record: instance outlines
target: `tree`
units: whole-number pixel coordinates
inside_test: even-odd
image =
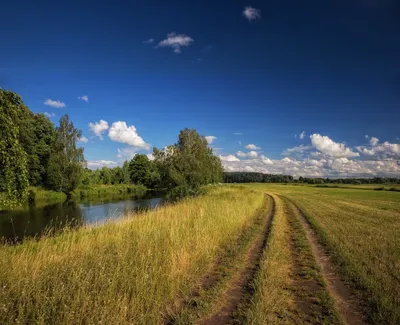
[[[148,159],[147,155],[141,154],[136,154],[132,159],[129,164],[130,177],[132,182],[136,184],[141,184],[147,187],[151,188],[156,186],[159,182],[160,176],[156,167],[154,163]]]
[[[27,162],[27,156],[19,140],[18,114],[21,107],[25,107],[21,98],[15,93],[0,89],[0,191],[4,192],[0,197],[0,204],[9,207],[13,207],[24,201],[27,194],[27,190],[29,185],[28,179]]]
[[[60,120],[59,125],[56,129],[56,141],[54,146],[54,150],[51,155],[49,161],[49,166],[47,176],[50,187],[56,190],[65,192],[67,193],[75,189],[81,182],[84,175],[85,160],[83,153],[83,148],[77,148],[76,144],[82,135],[81,131],[75,128],[72,122],[66,114]]]
[[[213,155],[212,149],[208,147],[206,139],[198,134],[196,130],[192,129],[185,129],[180,132],[177,143],[162,150],[155,148],[153,152],[155,159],[155,163],[158,167],[163,181],[163,185],[179,196],[197,193],[202,185],[213,183],[222,182],[223,170],[221,162],[219,158]]]

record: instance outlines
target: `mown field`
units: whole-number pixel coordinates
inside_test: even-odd
[[[73,231],[67,229],[58,236],[26,241],[19,246],[0,246],[0,324],[7,324],[307,324],[400,324],[400,192],[263,184],[210,187],[206,195],[186,200],[98,227],[88,227]]]

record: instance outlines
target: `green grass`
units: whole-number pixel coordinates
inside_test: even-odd
[[[38,187],[29,187],[28,194],[25,202],[22,202],[21,206],[20,206],[15,209],[26,209],[29,204],[33,204],[38,207],[40,207],[51,204],[60,203],[64,202],[67,198],[65,193],[48,190]],[[0,211],[6,210],[6,207],[0,205]],[[1,197],[1,192],[0,195]]]
[[[90,185],[82,186],[75,190],[71,194],[71,198],[77,200],[92,200],[104,198],[109,198],[127,196],[132,196],[141,197],[145,195],[147,191],[146,187],[142,185],[135,185],[120,184],[116,185]]]
[[[355,292],[366,302],[371,324],[400,324],[400,197],[400,193],[387,191],[368,191],[356,189],[324,188],[270,185],[253,185],[252,188],[262,189],[266,191],[278,193],[291,199],[302,209],[318,236],[320,241],[326,246],[344,279],[352,285]]]
[[[224,186],[210,190],[206,195],[166,206],[137,216],[110,223],[100,227],[87,227],[74,231],[66,230],[60,235],[39,240],[28,240],[17,246],[0,246],[0,324],[11,324],[156,324],[160,322],[169,305],[178,298],[186,296],[191,292],[199,281],[213,266],[222,248],[237,240],[244,228],[249,227],[254,220],[254,214],[264,201],[263,193],[243,188],[229,188]]]

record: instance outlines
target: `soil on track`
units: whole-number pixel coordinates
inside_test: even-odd
[[[306,233],[307,239],[313,254],[317,262],[321,269],[322,276],[323,276],[327,285],[329,292],[334,299],[338,310],[342,319],[343,319],[346,324],[353,325],[362,325],[367,324],[363,316],[361,308],[360,309],[361,304],[351,292],[350,288],[341,280],[336,269],[322,245],[318,241],[316,235],[310,226],[303,213],[292,201],[291,204],[296,216],[300,222]]]
[[[273,197],[269,196],[271,202],[268,213],[267,222],[262,232],[257,236],[252,245],[245,255],[246,263],[240,272],[234,276],[230,282],[229,289],[223,294],[224,304],[218,311],[199,322],[199,324],[206,325],[215,325],[228,324],[234,321],[234,315],[238,308],[238,306],[248,300],[251,295],[253,290],[250,285],[257,271],[262,254],[267,242],[268,237],[275,212],[275,202]]]

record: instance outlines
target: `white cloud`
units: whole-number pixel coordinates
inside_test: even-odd
[[[50,118],[55,117],[55,113],[51,113],[46,112],[42,113],[47,117]]]
[[[89,140],[84,136],[82,136],[78,141],[82,143],[87,143]]]
[[[125,143],[134,147],[148,150],[151,146],[145,142],[138,134],[136,129],[133,125],[128,127],[125,121],[118,121],[114,122],[109,130],[108,135],[111,140],[122,143]]]
[[[87,95],[83,95],[85,96],[80,96],[77,98],[86,102],[89,102],[89,99]]]
[[[247,171],[251,170],[257,172],[269,174],[282,174],[291,175],[297,177],[301,176],[310,177],[329,177],[333,178],[344,177],[364,177],[383,176],[400,177],[400,167],[395,160],[353,160],[343,157],[336,158],[330,157],[325,157],[320,159],[306,158],[300,160],[293,158],[286,157],[280,160],[272,160],[261,155],[258,159],[223,161],[223,166],[226,171]]]
[[[237,132],[232,134],[236,135],[243,135],[243,133]]]
[[[176,53],[181,53],[181,47],[187,47],[192,43],[195,41],[190,37],[186,35],[182,34],[177,34],[173,32],[174,33],[171,33],[167,34],[167,38],[159,42],[159,43],[156,47],[156,48],[161,47],[171,47],[174,51]]]
[[[260,158],[261,162],[262,162],[267,165],[272,165],[273,163],[273,161],[272,160],[268,158],[263,155],[261,155]]]
[[[305,134],[305,131],[302,131],[299,136],[300,139],[303,140],[305,136],[306,132]]]
[[[241,151],[237,151],[239,152],[236,152],[236,155],[240,157],[256,158],[258,157],[258,153],[255,151],[251,151],[247,153]]]
[[[154,40],[155,39],[151,38],[145,41],[143,41],[143,43],[148,44],[150,44],[154,42]]]
[[[153,161],[155,159],[154,155],[150,153],[151,154],[148,154],[146,155],[149,160]]]
[[[253,150],[257,150],[261,149],[261,148],[253,144],[249,144],[245,146],[246,149]]]
[[[108,123],[107,121],[101,120],[98,122],[93,123],[91,122],[89,123],[89,127],[92,132],[98,137],[101,139],[103,139],[102,134],[109,128]]]
[[[212,144],[215,139],[217,139],[217,137],[213,136],[207,136],[203,137],[205,138],[208,144]]]
[[[44,103],[44,105],[50,106],[56,108],[64,108],[66,106],[65,103],[62,102],[58,100],[56,101],[51,99],[47,99]]]
[[[322,136],[319,134],[314,134],[310,135],[312,146],[324,154],[328,156],[335,157],[355,157],[359,156],[359,153],[354,152],[350,149],[346,147],[343,143],[339,143],[335,142],[326,136]]]
[[[132,147],[127,147],[129,148],[118,148],[117,151],[117,158],[119,158],[125,160],[131,160],[136,154],[137,149]]]
[[[300,145],[295,147],[286,149],[282,152],[282,155],[286,156],[294,154],[298,154],[305,153],[303,152],[313,149],[311,148],[313,147],[304,145]]]
[[[376,146],[378,144],[379,140],[379,139],[375,137],[371,137],[369,141],[371,145],[372,146]]]
[[[94,160],[90,161],[87,161],[87,164],[88,168],[93,169],[98,169],[104,167],[115,167],[119,164],[118,163],[114,161],[104,160]]]
[[[261,11],[258,9],[254,8],[250,6],[246,6],[248,7],[245,7],[242,13],[244,17],[250,21],[256,20],[261,18]]]
[[[368,139],[370,137],[367,135],[365,135],[365,139]]]
[[[221,155],[218,157],[222,160],[221,161],[230,162],[241,161],[238,158],[233,155],[229,155],[225,156]]]
[[[358,151],[364,155],[369,156],[374,156],[381,159],[386,159],[391,158],[396,159],[400,159],[400,144],[394,143],[390,143],[386,141],[382,143],[379,143],[379,139],[372,137],[370,143],[371,147],[360,146],[356,148]]]

